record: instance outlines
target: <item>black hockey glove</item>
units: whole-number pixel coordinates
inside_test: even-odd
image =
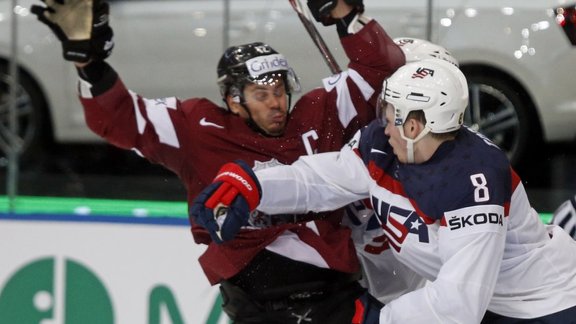
[[[109,24],[109,6],[107,2],[100,0],[42,0],[47,6],[32,5],[31,12],[37,16],[38,20],[50,27],[62,44],[64,58],[69,61],[83,63],[93,60],[103,60],[111,54],[114,45],[113,40],[113,32]]]
[[[363,0],[345,0],[346,3],[352,6],[355,6],[359,13],[363,13],[364,11],[364,7]]]
[[[331,16],[331,12],[336,6],[339,0],[308,0],[307,3],[309,9],[316,21],[321,23],[325,26],[333,25],[338,21]],[[356,7],[358,13],[364,13],[364,7],[363,0],[345,0],[346,3],[352,6]]]
[[[257,206],[260,202],[261,192],[260,185],[256,176],[252,170],[244,161],[239,160],[234,163],[228,163],[222,166],[212,184],[204,189],[195,199],[190,209],[190,214],[195,223],[208,231],[213,241],[219,244],[226,241],[233,239],[243,226],[247,225],[250,214]]]

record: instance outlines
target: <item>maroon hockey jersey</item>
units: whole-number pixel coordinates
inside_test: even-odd
[[[350,61],[347,70],[324,80],[324,88],[315,89],[302,96],[295,104],[290,114],[285,133],[282,137],[266,137],[250,128],[242,119],[206,99],[200,98],[181,100],[174,98],[147,99],[128,90],[112,69],[109,89],[95,93],[94,89],[98,86],[82,80],[79,89],[87,123],[92,130],[112,144],[125,149],[133,149],[152,162],[160,164],[174,172],[186,186],[189,204],[201,190],[211,183],[218,170],[224,163],[240,159],[250,162],[255,169],[281,164],[290,164],[302,155],[338,150],[353,136],[356,131],[374,118],[374,107],[384,79],[404,63],[404,55],[378,23],[373,20],[356,33],[340,39]],[[284,222],[270,224],[270,219],[253,214],[251,225],[242,230],[236,239],[217,246],[204,229],[192,223],[191,227],[195,242],[209,246],[199,260],[210,282],[215,284],[236,274],[260,251],[265,248],[285,256],[322,267],[352,273],[360,270],[348,228],[339,225],[339,213],[335,213],[320,220],[300,223]]]

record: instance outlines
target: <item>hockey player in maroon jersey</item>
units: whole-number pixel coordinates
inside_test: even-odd
[[[47,6],[34,6],[32,10],[61,40],[65,59],[75,62],[80,77],[79,90],[87,124],[96,133],[117,147],[135,150],[152,162],[160,164],[177,174],[186,186],[189,203],[210,183],[222,165],[237,159],[248,161],[246,168],[260,169],[293,162],[301,155],[338,150],[361,127],[374,118],[374,109],[383,80],[404,63],[403,53],[376,21],[364,15],[362,0],[316,0],[307,2],[314,16],[326,25],[335,25],[343,47],[350,60],[347,70],[324,80],[324,87],[313,90],[304,95],[290,108],[290,97],[299,89],[299,83],[286,59],[267,44],[253,43],[232,47],[225,51],[217,66],[218,81],[224,102],[222,106],[203,98],[179,99],[172,97],[149,99],[128,90],[116,72],[105,60],[113,48],[112,31],[108,23],[108,6],[104,1],[58,0],[43,0]],[[195,242],[209,246],[199,261],[211,285],[220,284],[224,302],[223,309],[237,323],[351,323],[356,304],[360,307],[371,299],[358,284],[359,266],[348,229],[339,225],[341,211],[321,215],[319,220],[307,221],[313,216],[301,215],[281,215],[269,216],[253,212],[248,221],[250,225],[239,233],[229,231],[230,216],[217,231],[204,223],[199,224],[191,217],[192,232]]]

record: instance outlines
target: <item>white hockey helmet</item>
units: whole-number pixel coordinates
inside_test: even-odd
[[[426,40],[422,39],[406,37],[394,38],[394,42],[401,48],[405,55],[407,63],[423,60],[424,59],[435,58],[443,60],[453,64],[458,67],[459,63],[447,49],[441,46]]]
[[[394,106],[394,122],[397,127],[404,124],[408,115],[412,111],[422,110],[426,119],[425,132],[440,133],[447,133],[458,129],[463,125],[464,113],[468,103],[468,87],[465,77],[458,67],[442,60],[432,59],[427,59],[419,61],[408,63],[401,67],[390,77],[384,81],[380,101],[389,103]]]

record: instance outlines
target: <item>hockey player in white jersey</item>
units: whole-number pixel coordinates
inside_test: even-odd
[[[351,234],[362,270],[362,276],[360,283],[375,297],[384,304],[392,300],[407,292],[423,287],[426,282],[424,278],[397,260],[390,249],[386,235],[380,221],[368,202],[358,201],[346,207],[342,223],[351,229]],[[394,42],[402,49],[407,63],[420,61],[426,59],[440,59],[459,67],[457,59],[444,47],[423,39],[408,37],[394,38]]]
[[[454,65],[438,60],[424,60],[404,65],[385,81],[380,108],[381,117],[362,130],[340,151],[302,157],[292,165],[274,167],[251,174],[239,172],[232,177],[215,178],[215,183],[223,183],[219,195],[259,202],[257,209],[270,214],[331,210],[362,199],[369,199],[385,231],[387,240],[395,256],[405,265],[430,281],[427,285],[398,297],[379,309],[364,308],[361,299],[357,303],[356,323],[539,323],[562,324],[576,323],[576,243],[561,227],[542,224],[538,214],[531,206],[521,180],[511,167],[505,153],[483,136],[461,125],[468,100],[468,92],[465,77]],[[237,188],[256,188],[259,184],[262,190],[241,190]],[[221,197],[212,195],[211,200],[222,201]],[[212,214],[211,208],[205,207],[204,213]]]

